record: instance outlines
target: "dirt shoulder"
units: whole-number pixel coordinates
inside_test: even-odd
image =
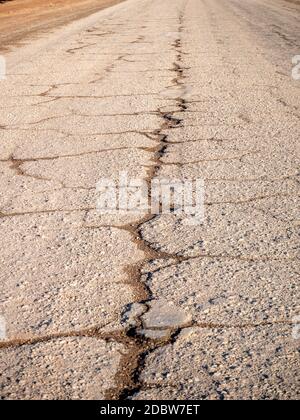
[[[53,0],[49,1],[41,0],[0,0],[0,49],[3,50],[12,45],[20,43],[28,38],[44,31],[52,29],[58,26],[66,24],[72,21],[84,17],[125,0]]]

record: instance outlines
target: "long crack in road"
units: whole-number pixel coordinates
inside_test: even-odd
[[[7,335],[0,343],[1,399],[7,399],[293,399],[299,397],[299,338],[295,337],[295,319],[299,314],[299,186],[300,82],[291,79],[292,57],[300,53],[298,4],[279,0],[228,0],[129,0],[31,40],[6,54],[8,76],[0,82],[0,177],[1,300],[0,314]],[[205,222],[191,227],[176,213],[154,215],[123,212],[100,214],[97,210],[97,182],[103,178],[117,180],[121,171],[132,179],[143,178],[150,187],[152,179],[203,179],[205,183]]]

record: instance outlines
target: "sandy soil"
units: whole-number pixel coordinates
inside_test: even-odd
[[[44,31],[80,18],[115,4],[119,3],[124,0],[54,0],[50,1],[40,0],[0,0],[0,45],[2,50],[10,45],[21,42],[28,37]],[[48,5],[45,7],[45,2]]]
[[[287,1],[295,4],[300,5],[300,0],[285,0]]]

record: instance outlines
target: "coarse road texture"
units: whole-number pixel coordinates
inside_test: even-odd
[[[274,0],[129,0],[52,31],[6,54],[8,70],[7,79],[0,82],[1,107],[0,124],[0,165],[1,315],[6,324],[6,338],[0,344],[1,398],[6,399],[235,399],[299,399],[299,342],[295,317],[299,314],[299,189],[300,81],[291,79],[292,57],[300,52],[299,27],[300,8],[296,3]],[[99,214],[96,210],[96,182],[103,177],[117,179],[120,171],[127,171],[130,178],[154,178],[205,179],[206,191],[205,223],[191,227],[176,215]]]

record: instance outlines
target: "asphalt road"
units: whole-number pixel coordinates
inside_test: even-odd
[[[300,53],[299,21],[300,9],[297,3],[275,0],[129,0],[30,40],[6,53],[7,77],[0,82],[0,192],[1,290],[0,323],[3,339],[0,343],[1,399],[8,399],[275,399],[299,399],[299,393],[299,257],[299,189],[300,81],[292,78],[292,58]],[[130,213],[100,214],[96,207],[96,183],[102,178],[117,179],[120,171],[126,171],[130,178],[154,179],[205,179],[205,221],[192,227],[176,214],[151,215]]]

